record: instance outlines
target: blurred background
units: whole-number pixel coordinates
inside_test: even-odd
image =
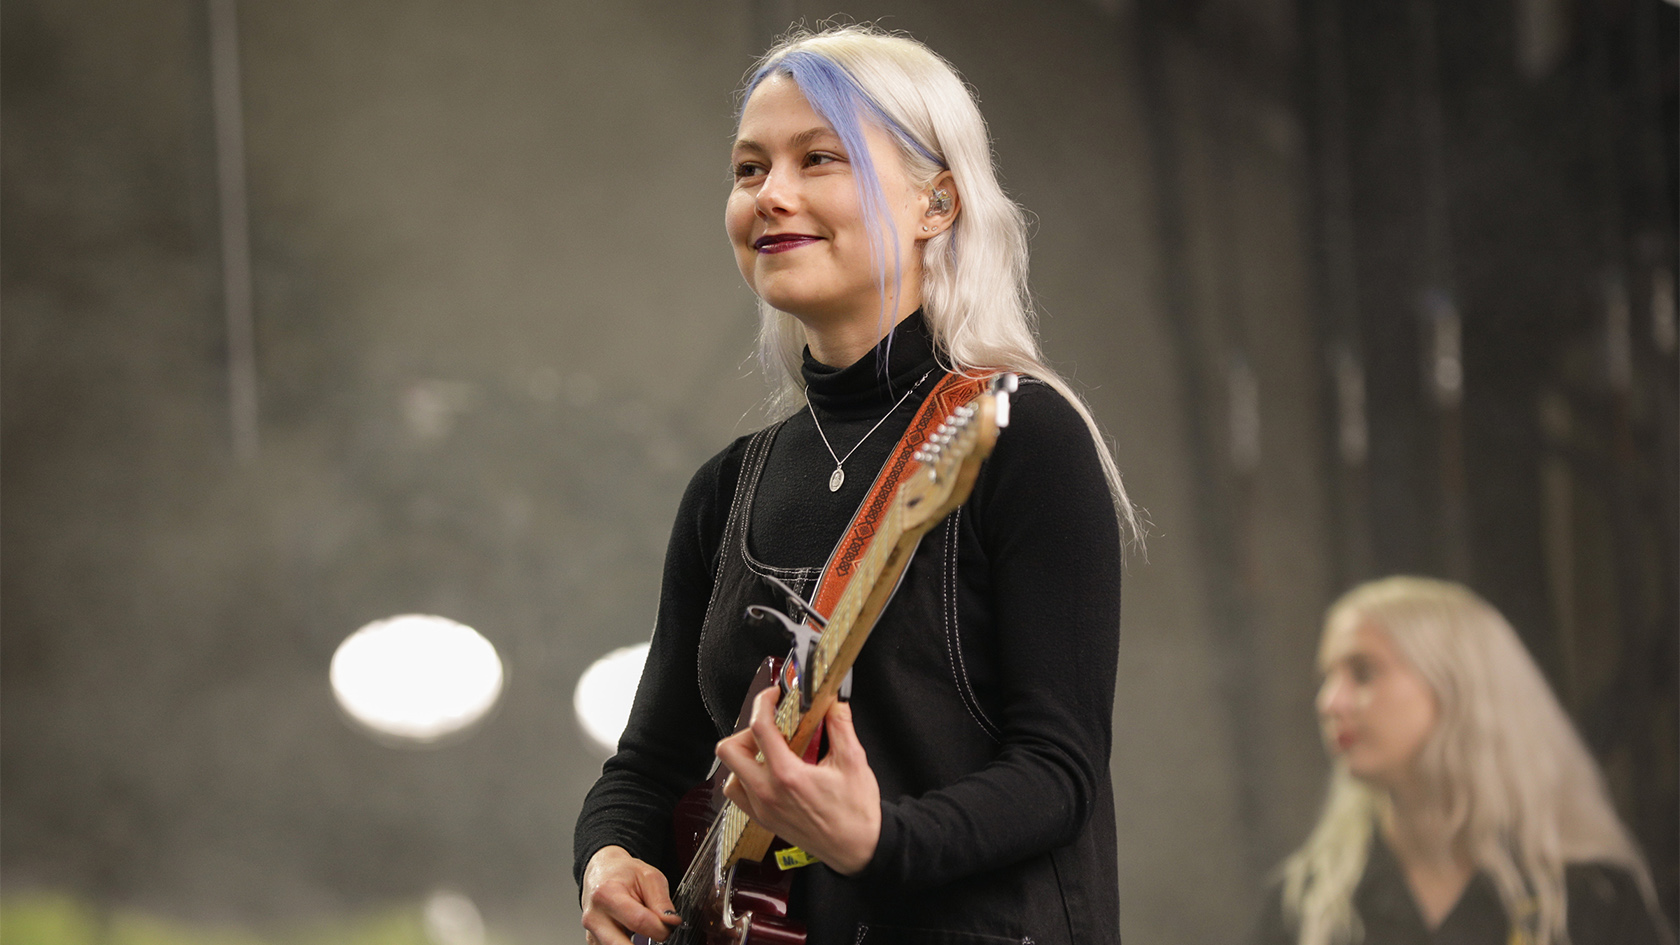
[[[950,58],[979,92],[1008,190],[1034,214],[1034,278],[1047,354],[1088,396],[1153,531],[1127,569],[1114,757],[1124,938],[1132,943],[1230,943],[1250,927],[1269,871],[1311,826],[1327,772],[1311,711],[1322,609],[1352,582],[1400,571],[1465,579],[1511,617],[1600,760],[1672,918],[1680,885],[1676,231],[1677,8],[1662,0],[920,0],[861,2],[296,0],[279,5],[210,0],[8,0],[0,13],[0,292],[3,296],[0,621],[0,933],[6,945],[139,942],[529,943],[579,941],[571,823],[603,756],[580,726],[573,694],[595,660],[648,637],[668,525],[689,473],[733,437],[763,424],[751,302],[721,232],[734,90],[751,59],[792,22],[841,14],[908,31]],[[422,747],[351,723],[328,681],[335,649],[360,626],[415,612],[472,626],[500,654],[499,701],[478,723]]]

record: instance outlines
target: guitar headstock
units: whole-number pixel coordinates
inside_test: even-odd
[[[1017,375],[1003,372],[992,379],[990,388],[950,414],[912,458],[923,465],[899,486],[898,498],[907,531],[931,527],[967,499],[981,463],[992,450],[999,431],[1009,424],[1010,395],[1018,388]]]

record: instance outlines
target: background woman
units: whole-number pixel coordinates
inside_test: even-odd
[[[729,795],[758,821],[822,861],[797,872],[794,907],[814,942],[1118,941],[1113,806],[1108,770],[1118,634],[1121,522],[1136,528],[1131,509],[1089,411],[1040,357],[1030,322],[1023,215],[998,186],[985,125],[967,88],[949,65],[916,41],[855,27],[793,36],[754,68],[743,90],[725,225],[742,273],[761,301],[760,361],[789,417],[730,445],[697,472],[682,500],[668,551],[659,618],[629,726],[581,811],[574,847],[587,931],[602,945],[624,943],[627,929],[663,939],[669,926],[670,813],[678,796],[705,776],[714,754],[734,772]],[[745,604],[779,602],[760,577],[774,574],[807,595],[886,456],[944,373],[980,375],[1003,369],[1026,375],[1011,421],[966,504],[926,537],[856,666],[852,702],[829,713],[829,755],[815,766],[796,759],[774,735],[765,698],[753,728],[725,740],[756,664],[787,644],[741,624]]]
[[[1596,766],[1512,628],[1493,607],[1459,584],[1422,578],[1394,577],[1356,587],[1332,606],[1327,615],[1318,659],[1324,679],[1317,703],[1325,743],[1335,759],[1325,810],[1306,843],[1284,865],[1281,895],[1274,897],[1262,922],[1262,942],[1310,945],[1439,942],[1527,945],[1672,942],[1656,910],[1650,877],[1640,854],[1612,808]]]

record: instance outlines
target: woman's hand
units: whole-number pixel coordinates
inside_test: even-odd
[[[716,755],[731,772],[723,793],[756,821],[845,876],[858,873],[871,861],[879,838],[881,813],[879,786],[853,727],[850,705],[836,702],[825,716],[829,751],[819,763],[809,765],[789,748],[774,722],[778,688],[771,686],[755,698],[750,726],[718,743]]]
[[[607,846],[594,853],[585,869],[582,888],[582,924],[586,930],[586,940],[593,945],[630,945],[630,933],[638,933],[663,942],[672,926],[680,923],[669,897],[667,880],[657,868],[633,857],[621,846]]]

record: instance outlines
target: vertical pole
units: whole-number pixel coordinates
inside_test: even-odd
[[[1432,391],[1437,409],[1438,447],[1437,465],[1441,504],[1440,545],[1445,573],[1456,580],[1468,581],[1472,578],[1468,512],[1468,488],[1463,435],[1463,391],[1462,320],[1453,273],[1445,123],[1440,83],[1441,63],[1439,29],[1435,0],[1410,0],[1409,11],[1413,35],[1414,97],[1422,158],[1424,283],[1418,301],[1426,349],[1422,354],[1426,389]]]
[[[1360,323],[1349,135],[1348,79],[1340,0],[1316,0],[1304,8],[1310,22],[1306,45],[1312,50],[1311,90],[1304,110],[1313,116],[1317,141],[1315,176],[1317,184],[1318,258],[1321,285],[1319,329],[1325,352],[1330,401],[1335,407],[1331,423],[1332,461],[1327,466],[1335,496],[1332,508],[1339,545],[1334,563],[1336,585],[1343,588],[1373,575],[1373,556],[1370,538],[1370,493],[1366,472],[1370,437],[1366,392],[1365,352]]]
[[[250,244],[236,8],[236,0],[208,0],[212,101],[215,136],[224,305],[226,327],[231,440],[235,457],[242,463],[254,460],[258,447],[258,414]]]

